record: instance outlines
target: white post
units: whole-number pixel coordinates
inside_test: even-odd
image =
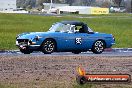
[[[52,9],[52,0],[51,0],[50,9]]]

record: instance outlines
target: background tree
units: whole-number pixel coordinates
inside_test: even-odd
[[[66,3],[70,5],[72,5],[74,2],[74,0],[65,0],[65,4]]]
[[[125,5],[126,11],[130,13],[131,12],[132,14],[132,0],[125,0]]]
[[[85,6],[91,6],[91,4],[96,0],[84,0],[83,2]]]
[[[18,8],[19,7],[26,8],[30,6],[30,8],[35,7],[36,1],[37,0],[17,0],[17,4],[16,2]]]
[[[106,2],[103,2],[101,7],[108,8],[110,7],[111,3],[108,1],[104,1]]]
[[[120,7],[122,0],[113,0],[114,3],[119,7]]]

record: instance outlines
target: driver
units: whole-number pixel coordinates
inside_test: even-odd
[[[79,29],[79,32],[82,33],[88,33],[88,29],[87,25],[82,25],[82,28]]]

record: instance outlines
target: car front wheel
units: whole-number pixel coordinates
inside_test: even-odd
[[[104,41],[100,40],[98,40],[93,44],[92,51],[92,52],[96,54],[100,54],[104,51],[105,47],[105,45]]]
[[[55,50],[55,44],[56,44],[54,40],[52,39],[47,39],[43,42],[42,47],[42,52],[45,54],[50,54],[54,52]]]

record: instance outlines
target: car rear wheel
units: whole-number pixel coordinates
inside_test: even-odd
[[[93,44],[92,51],[92,52],[96,54],[100,54],[104,51],[105,47],[105,45],[104,41],[100,40],[98,40]]]
[[[21,52],[25,54],[29,54],[33,52],[32,50],[28,49],[20,49],[20,53]]]
[[[54,40],[52,39],[47,39],[43,42],[42,47],[42,52],[45,54],[50,54],[54,52],[55,50],[56,44]]]

